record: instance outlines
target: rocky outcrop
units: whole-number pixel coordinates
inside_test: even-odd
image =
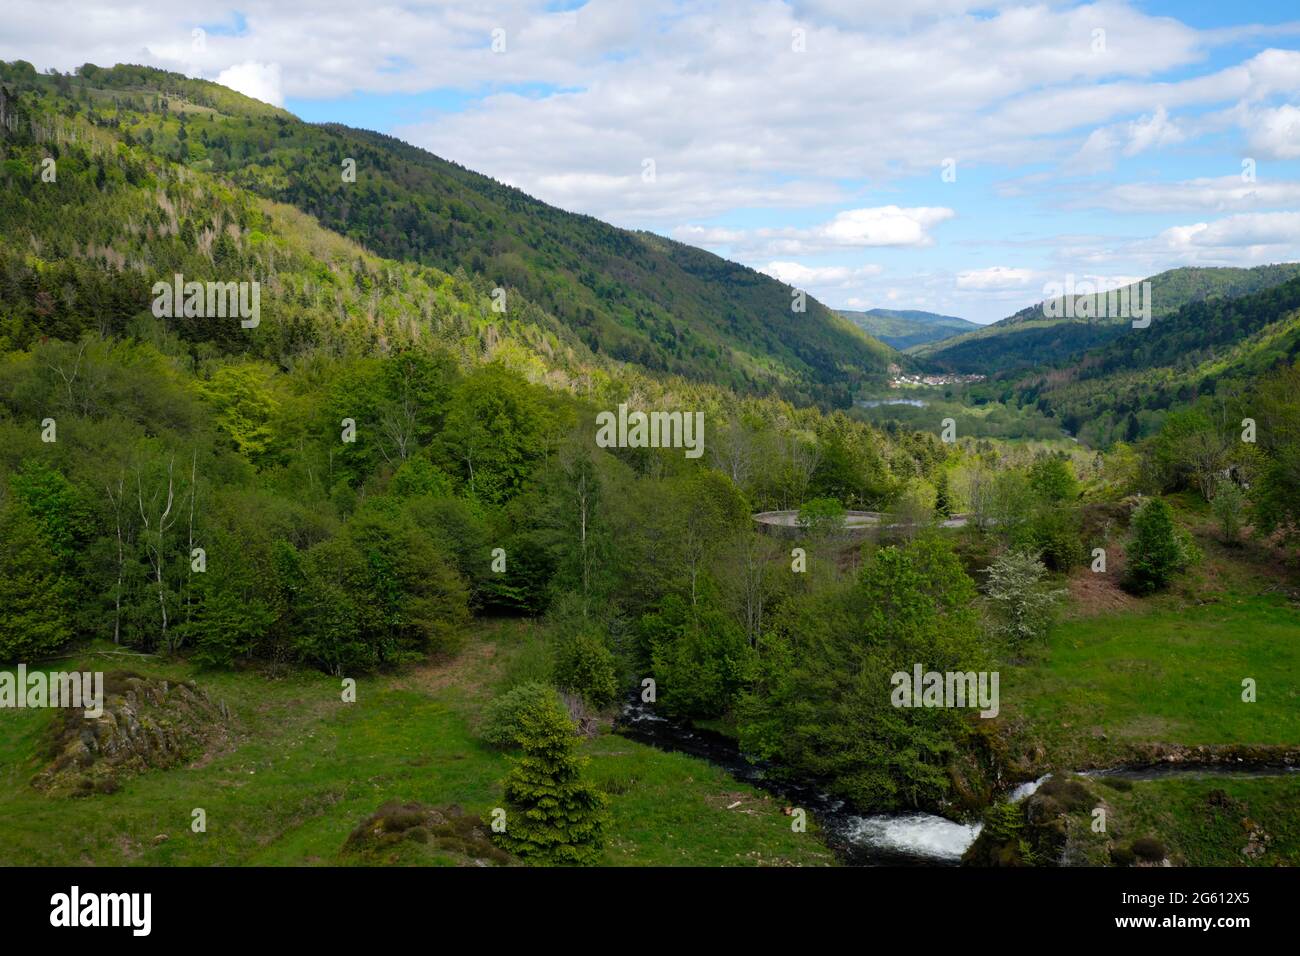
[[[963,856],[962,863],[967,866],[1003,867],[1071,865],[1076,854],[1072,845],[1078,823],[1070,815],[1083,813],[1103,803],[1080,781],[1055,778],[1048,781],[1021,802],[995,804],[987,810],[980,834]]]
[[[34,787],[53,796],[82,796],[115,792],[124,776],[147,770],[170,768],[194,757],[230,735],[232,722],[224,702],[215,702],[194,683],[146,677],[131,672],[119,671],[105,674],[103,714],[89,718],[80,710],[62,710],[51,725],[46,751],[49,763],[33,780]]]
[[[516,864],[518,859],[494,845],[487,828],[480,819],[463,811],[459,806],[433,807],[414,802],[404,804],[393,801],[385,804],[353,830],[344,845],[344,852],[379,858],[383,863],[424,862],[420,847],[463,865],[476,866],[498,866]]]

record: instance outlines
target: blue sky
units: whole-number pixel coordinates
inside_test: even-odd
[[[242,2],[231,5],[143,0],[125,9],[77,0],[14,0],[0,45],[0,56],[67,70],[88,62],[143,62],[215,80],[316,121],[334,121],[391,133],[562,207],[700,245],[801,286],[834,307],[923,308],[990,322],[1042,297],[1045,286],[1066,279],[1123,282],[1179,265],[1248,265],[1300,259],[1300,12],[1293,2],[969,3],[962,0],[774,0],[750,3],[683,0],[465,3],[425,0],[362,7],[340,0]]]

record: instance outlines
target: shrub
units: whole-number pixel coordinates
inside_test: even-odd
[[[1037,505],[1027,522],[1014,529],[1010,537],[1013,546],[1021,550],[1031,550],[1039,553],[1045,565],[1052,570],[1064,573],[1084,560],[1084,549],[1080,538],[1081,514],[1078,508],[1062,504]]]
[[[1131,851],[1139,859],[1149,862],[1159,862],[1166,858],[1167,852],[1163,844],[1158,840],[1152,837],[1142,837],[1133,841],[1131,845]]]
[[[1114,845],[1110,849],[1110,857],[1112,864],[1118,867],[1123,867],[1132,866],[1137,859],[1130,848]]]
[[[1007,552],[998,558],[988,569],[989,580],[987,595],[1000,634],[1016,649],[1028,643],[1045,639],[1052,623],[1057,605],[1066,592],[1062,589],[1049,589],[1043,582],[1047,570],[1036,554],[1021,552]]]
[[[20,506],[12,502],[0,514],[0,622],[0,661],[30,661],[50,654],[64,646],[73,636],[70,608],[72,592],[67,579],[61,574],[58,561],[40,532],[38,525]]]
[[[588,625],[561,638],[556,648],[552,676],[557,688],[579,695],[588,706],[599,709],[611,704],[618,698],[619,687],[613,655],[603,637]]]
[[[1219,479],[1210,507],[1219,523],[1221,533],[1226,543],[1235,546],[1241,544],[1239,539],[1246,508],[1246,496],[1240,487],[1230,479]]]
[[[658,613],[643,616],[640,627],[642,638],[649,646],[654,674],[662,689],[661,701],[668,712],[696,717],[713,717],[726,713],[746,683],[751,668],[753,653],[742,629],[724,612],[705,603],[689,608],[679,598],[671,597],[662,602]]]
[[[1081,810],[1090,809],[1096,804],[1096,800],[1092,793],[1079,781],[1054,777],[1044,783],[1038,792],[1055,800],[1057,804],[1069,812],[1076,812]]]
[[[521,746],[524,720],[526,715],[551,708],[565,713],[555,689],[543,683],[532,681],[517,686],[492,700],[485,709],[480,735],[491,746],[506,749]]]
[[[1032,465],[1029,471],[1030,486],[1036,496],[1045,501],[1054,503],[1075,500],[1079,495],[1079,486],[1068,458],[1056,455],[1041,458]]]
[[[836,534],[844,528],[845,509],[838,500],[831,498],[817,498],[806,502],[800,507],[797,520],[800,527],[806,532],[814,536],[823,536]]]

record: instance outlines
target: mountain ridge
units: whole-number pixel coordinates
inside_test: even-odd
[[[868,310],[835,310],[841,315],[853,322],[874,338],[900,351],[913,347],[936,341],[979,328],[978,324],[958,317],[920,310],[900,310],[875,308]]]

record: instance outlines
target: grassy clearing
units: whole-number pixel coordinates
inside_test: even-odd
[[[1119,593],[1112,574],[1105,583],[1086,569],[1076,574],[1074,593],[1083,595],[1043,648],[1032,650],[1024,664],[1002,669],[1003,720],[1047,749],[1049,763],[1068,768],[1120,760],[1131,745],[1157,743],[1176,745],[1300,746],[1300,612],[1293,580],[1274,554],[1253,541],[1232,549],[1221,544],[1204,509],[1179,501],[1179,520],[1193,531],[1205,559],[1179,579],[1168,593],[1140,600]],[[1249,677],[1256,681],[1257,702],[1242,702],[1242,681]]]
[[[1168,779],[1136,783],[1128,793],[1109,792],[1107,787],[1093,788],[1104,792],[1106,801],[1114,803],[1125,828],[1132,835],[1155,835],[1165,843],[1175,864],[1193,866],[1236,865],[1300,865],[1300,782],[1293,778],[1233,778],[1220,776],[1176,780]],[[1242,854],[1253,826],[1262,827],[1269,839],[1265,852],[1256,860]]]
[[[1001,694],[1004,720],[1026,719],[1055,761],[1104,761],[1132,743],[1287,745],[1300,744],[1300,633],[1295,610],[1278,597],[1238,598],[1200,608],[1151,610],[1132,614],[1108,614],[1064,622],[1043,649],[1027,665],[1004,668]],[[1242,679],[1255,678],[1259,694],[1256,703],[1242,702]]]
[[[364,862],[340,851],[351,829],[388,800],[457,805],[479,815],[497,805],[508,758],[483,746],[473,734],[477,715],[501,674],[528,664],[530,626],[527,622],[486,623],[457,660],[359,681],[357,704],[342,704],[338,679],[301,671],[273,680],[259,673],[199,672],[182,663],[130,664],[144,675],[193,679],[232,709],[240,732],[233,748],[200,756],[187,766],[127,778],[118,794],[77,799],[48,799],[30,788],[50,711],[0,711],[0,819],[0,865],[331,865]],[[616,865],[829,864],[835,861],[814,833],[794,834],[776,802],[702,762],[606,734],[584,745],[593,779],[610,793],[612,819],[604,861]],[[403,850],[392,862],[457,863],[453,855]],[[122,665],[121,658],[92,657],[66,665],[108,670]],[[190,832],[191,810],[201,807],[207,812],[207,834]]]
[[[1070,829],[1075,845],[1088,865],[1112,865],[1111,847],[1129,848],[1136,839],[1153,838],[1161,845],[1173,866],[1292,866],[1300,864],[1300,788],[1295,777],[1255,778],[1216,776],[1187,776],[1136,782],[1078,778],[1106,811],[1106,831],[1093,833],[1091,806],[1071,814]],[[1244,853],[1254,832],[1258,855]]]

